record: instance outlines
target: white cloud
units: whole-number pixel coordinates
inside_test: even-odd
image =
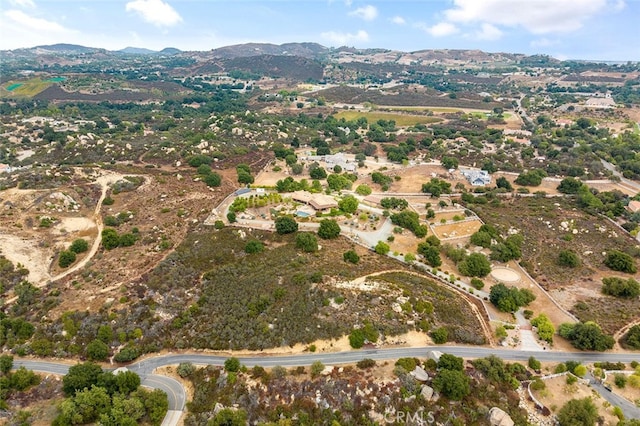
[[[391,17],[391,22],[398,25],[404,25],[406,22],[404,18],[400,16],[396,16],[392,18]]]
[[[613,5],[613,10],[617,12],[621,11],[622,10],[626,7],[626,3],[625,0],[616,0],[614,4]]]
[[[554,40],[543,37],[544,38],[537,39],[530,42],[530,46],[535,48],[542,47],[547,47],[552,46],[558,44],[558,40]]]
[[[2,34],[11,34],[11,37],[0,37],[0,49],[12,49],[30,47],[50,44],[58,42],[77,42],[81,45],[85,40],[81,36],[79,32],[72,29],[67,28],[59,23],[30,15],[20,10],[14,9],[4,11],[0,15],[0,26]]]
[[[51,33],[72,33],[72,31],[55,22],[46,20],[41,18],[33,17],[19,10],[13,9],[4,12],[3,16],[19,26],[23,29]]]
[[[369,36],[367,32],[363,30],[359,30],[356,34],[332,31],[325,32],[321,33],[321,37],[334,45],[339,46],[347,45],[354,42],[365,42],[369,40]]]
[[[475,35],[476,38],[482,40],[487,40],[492,41],[500,39],[504,33],[499,29],[492,24],[484,23],[481,26],[481,28]]]
[[[448,22],[441,22],[430,27],[424,24],[419,24],[416,26],[429,34],[434,37],[443,37],[455,34],[459,31],[455,25]]]
[[[352,16],[360,18],[366,21],[371,21],[377,18],[378,14],[378,11],[376,7],[371,5],[366,5],[366,6],[358,8],[351,12],[349,12],[349,16]]]
[[[535,34],[560,33],[570,32],[579,29],[587,19],[604,10],[608,5],[606,0],[538,0],[526,1],[504,0],[453,0],[454,7],[444,11],[444,15],[448,21],[455,23],[466,23],[483,22],[494,25],[515,26],[521,26]]]
[[[344,2],[345,6],[350,7],[351,7],[352,3],[352,0],[344,0]]]
[[[164,26],[166,27],[175,25],[183,21],[182,17],[175,11],[171,5],[161,0],[134,0],[126,3],[126,11],[133,11],[140,15],[144,21],[151,23],[157,26]]]
[[[13,6],[17,7],[34,8],[36,7],[35,3],[31,0],[10,0],[9,3]]]

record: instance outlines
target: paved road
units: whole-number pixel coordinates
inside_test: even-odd
[[[634,404],[626,399],[616,394],[612,391],[607,390],[602,383],[589,373],[588,373],[586,377],[590,382],[591,387],[597,391],[601,396],[613,406],[617,406],[621,408],[626,419],[640,419],[640,407],[638,407]]]
[[[262,356],[239,357],[240,361],[248,367],[259,365],[265,367],[283,366],[287,367],[311,365],[314,361],[319,361],[326,365],[333,365],[353,363],[366,358],[378,360],[398,359],[404,357],[415,357],[424,358],[430,350],[435,350],[466,358],[481,358],[492,354],[506,360],[517,361],[526,361],[532,356],[543,362],[559,362],[573,360],[585,363],[609,361],[628,363],[639,358],[638,354],[628,353],[559,352],[553,351],[523,351],[495,348],[460,346],[432,346],[424,347],[357,350],[333,353],[309,353],[294,355],[271,356],[266,354]],[[199,365],[223,365],[228,356],[197,354],[168,354],[148,358],[132,364],[128,368],[140,375],[144,386],[161,389],[167,393],[169,400],[169,412],[162,425],[176,425],[179,418],[178,413],[184,410],[186,398],[185,390],[179,382],[169,377],[152,374],[156,368],[187,362]],[[26,368],[38,371],[62,375],[66,374],[71,364],[61,362],[39,361],[23,359],[18,359],[13,362],[16,367],[24,366]]]
[[[173,426],[177,425],[185,407],[186,399],[186,393],[181,383],[170,377],[160,375],[152,374],[153,369],[147,369],[144,361],[133,365],[128,368],[140,375],[142,386],[154,389],[159,389],[165,392],[168,396],[169,410],[163,421],[162,426]],[[52,362],[23,359],[16,359],[14,362],[14,367],[18,368],[22,366],[28,369],[40,372],[59,375],[65,375],[73,364],[61,362]]]

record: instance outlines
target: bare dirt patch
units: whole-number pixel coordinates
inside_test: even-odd
[[[567,385],[566,380],[566,375],[544,380],[546,387],[543,391],[534,391],[534,396],[543,404],[550,409],[553,414],[557,414],[561,407],[568,401],[572,399],[579,399],[588,397],[592,398],[597,408],[600,415],[604,418],[605,424],[617,424],[618,420],[613,414],[611,405],[588,385],[579,382],[572,385]]]
[[[455,239],[468,237],[479,230],[482,224],[479,220],[474,219],[465,221],[443,224],[430,224],[431,231],[441,240]]]

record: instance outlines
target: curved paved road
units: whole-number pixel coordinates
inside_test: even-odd
[[[241,363],[249,367],[257,365],[265,367],[283,366],[287,367],[300,366],[308,366],[317,361],[330,365],[353,363],[366,358],[378,360],[398,359],[404,357],[415,357],[424,358],[431,349],[465,358],[481,358],[492,354],[506,360],[517,361],[526,361],[532,356],[543,362],[561,362],[573,360],[585,363],[609,361],[628,363],[639,358],[638,354],[629,353],[566,352],[544,351],[524,351],[494,348],[462,346],[431,346],[423,347],[355,350],[335,353],[311,353],[275,356],[266,355],[260,356],[239,357]],[[151,357],[132,364],[128,368],[140,375],[144,386],[160,389],[167,393],[169,401],[169,411],[162,425],[176,425],[185,405],[186,393],[180,382],[170,377],[152,374],[156,368],[187,362],[199,365],[211,365],[222,366],[229,356],[184,353],[186,354],[169,354]],[[66,374],[71,364],[61,362],[39,361],[23,359],[17,359],[14,363],[15,367],[23,366],[28,369],[61,375]]]
[[[640,408],[626,399],[614,393],[613,390],[609,390],[603,385],[601,381],[595,379],[595,378],[590,372],[585,376],[589,381],[591,387],[597,391],[603,398],[613,406],[617,406],[620,407],[626,419],[640,419]]]

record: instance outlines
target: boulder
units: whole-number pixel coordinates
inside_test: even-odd
[[[495,426],[514,426],[514,422],[508,414],[503,410],[497,407],[492,407],[488,413],[488,418],[490,425]]]
[[[421,395],[424,400],[428,402],[432,399],[434,393],[434,389],[432,387],[425,385],[423,385],[421,389]]]

